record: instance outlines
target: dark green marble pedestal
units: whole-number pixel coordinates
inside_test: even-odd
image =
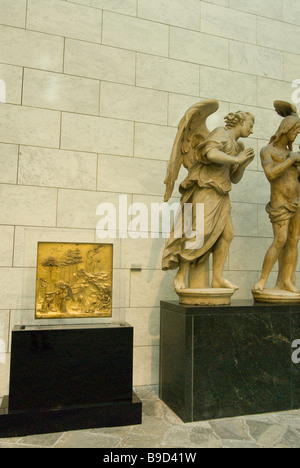
[[[231,306],[200,307],[184,306],[175,301],[161,302],[161,346],[160,369],[160,398],[185,422],[189,422],[296,409],[300,409],[300,364],[292,363],[292,342],[300,338],[300,305],[277,305],[259,304],[252,301],[233,301]]]

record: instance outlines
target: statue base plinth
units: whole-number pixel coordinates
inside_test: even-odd
[[[292,303],[300,303],[300,293],[293,293],[285,290],[275,289],[265,289],[262,291],[252,290],[253,297],[257,302],[272,303],[281,303],[285,304]]]
[[[161,301],[160,350],[160,398],[167,405],[186,423],[241,416],[296,410],[300,410],[300,363],[296,363],[297,359],[292,360],[292,343],[300,338],[300,308],[298,304],[264,304],[248,300],[233,300],[230,306],[211,307],[199,306],[200,307],[179,305],[177,301]]]
[[[207,306],[216,305],[231,305],[231,299],[235,291],[234,289],[220,288],[208,288],[206,289],[185,289],[175,290],[179,298],[180,304],[187,305],[209,305]]]

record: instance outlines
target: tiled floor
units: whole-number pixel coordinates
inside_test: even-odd
[[[143,402],[143,425],[127,427],[104,429],[97,429],[5,439],[0,439],[0,448],[151,448],[278,448],[300,448],[300,411],[295,411],[235,418],[189,424],[185,424],[160,400],[150,390],[140,389],[138,393]]]

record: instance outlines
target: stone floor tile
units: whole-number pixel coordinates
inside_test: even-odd
[[[157,417],[147,416],[145,415],[143,418],[143,423],[142,425],[138,425],[133,427],[131,432],[135,434],[139,434],[147,436],[148,435],[156,435],[162,437],[167,433],[171,426],[171,424],[161,419],[155,418]]]
[[[211,427],[202,427],[198,425],[192,426],[190,425],[189,427],[185,426],[180,426],[174,427],[168,431],[164,438],[161,442],[165,445],[171,444],[172,446],[188,448],[221,448],[222,444],[221,440],[215,435]]]
[[[275,413],[273,416],[275,423],[289,425],[294,428],[300,430],[300,411],[296,410],[298,411],[285,412],[281,413]]]
[[[0,440],[0,449],[3,448],[11,448],[15,449],[20,448],[40,448],[42,447],[35,446],[25,445],[10,443],[2,443]]]
[[[13,437],[11,438],[0,438],[0,443],[5,444],[3,443],[15,444],[19,443],[21,439],[21,437]]]
[[[54,448],[116,448],[122,439],[122,438],[104,434],[95,434],[89,431],[78,431],[66,433],[54,446]]]
[[[274,420],[274,413],[265,413],[267,414],[249,415],[243,416],[247,418],[247,420],[263,421],[272,423],[276,422]]]
[[[266,446],[274,446],[279,440],[286,431],[286,426],[281,425],[277,424],[273,424],[266,422],[262,421],[250,420],[245,420],[248,427],[250,436],[255,440],[258,444]]]
[[[51,433],[53,434],[49,434],[33,435],[24,437],[18,440],[18,443],[22,445],[26,445],[43,447],[47,448],[51,447],[57,443],[62,437],[64,433]]]
[[[141,426],[124,426],[122,427],[115,427],[101,428],[89,429],[88,431],[94,434],[99,434],[110,435],[118,437],[125,437],[130,434],[133,429]]]
[[[250,440],[244,424],[244,420],[237,420],[225,420],[211,421],[210,424],[214,432],[220,439],[225,440]]]
[[[132,433],[126,437],[119,442],[118,448],[158,448],[161,442],[161,437],[157,435],[152,435],[138,434]]]
[[[160,399],[155,399],[153,400],[149,400],[143,401],[143,413],[144,415],[157,417],[156,418],[165,420],[171,423],[171,424],[178,425],[184,424],[180,418],[167,407]]]
[[[143,421],[141,425],[110,428],[101,428],[55,434],[35,435],[24,437],[0,439],[0,448],[110,448],[160,448],[164,449],[173,448],[289,448],[300,448],[300,410],[294,411],[256,415],[210,421],[205,421],[185,424],[159,399],[151,389],[141,389],[143,405]]]
[[[250,441],[246,440],[242,441],[243,440],[227,440],[223,442],[223,448],[251,448],[255,449],[261,448],[261,446]]]
[[[300,432],[299,430],[288,427],[278,443],[276,445],[277,447],[282,448],[300,448]]]
[[[147,387],[143,386],[139,387],[134,387],[134,391],[140,399],[145,400],[153,399],[157,399],[158,397],[159,390],[158,385],[156,386]]]

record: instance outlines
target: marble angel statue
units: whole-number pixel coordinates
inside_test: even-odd
[[[247,167],[255,157],[254,150],[250,148],[246,149],[239,139],[248,137],[252,134],[255,121],[254,116],[247,112],[241,112],[231,113],[225,117],[225,127],[219,127],[210,132],[206,125],[207,118],[216,112],[220,108],[217,100],[209,100],[195,104],[186,112],[179,125],[167,170],[165,199],[166,203],[171,197],[182,165],[188,170],[188,175],[180,185],[181,201],[182,208],[187,204],[192,207],[190,214],[191,229],[195,232],[196,226],[196,210],[197,204],[204,204],[204,241],[199,248],[186,248],[188,239],[185,234],[186,230],[180,229],[183,234],[180,238],[174,234],[181,231],[175,225],[186,223],[182,216],[177,216],[169,239],[166,244],[162,261],[162,270],[170,270],[179,269],[173,282],[177,293],[183,290],[210,288],[227,289],[232,291],[231,295],[239,288],[224,278],[223,273],[224,266],[234,234],[231,215],[231,208],[229,194],[233,185],[240,182]],[[209,275],[208,260],[211,253],[213,257],[213,272],[211,284],[208,283],[207,271]],[[186,279],[189,271],[189,285],[186,289]]]

